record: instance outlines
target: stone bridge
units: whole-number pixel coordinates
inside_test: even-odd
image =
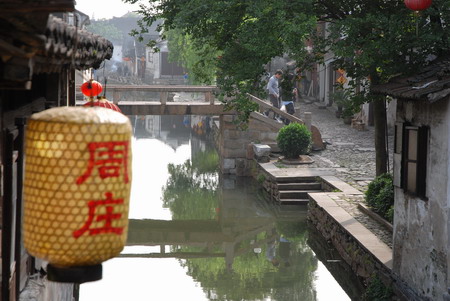
[[[272,147],[272,150],[277,150],[276,139],[279,129],[284,125],[260,113],[269,109],[293,122],[304,123],[310,128],[311,124],[310,114],[305,113],[305,122],[297,117],[275,108],[271,104],[252,95],[248,94],[249,99],[259,105],[259,112],[251,112],[247,130],[240,130],[236,124],[236,112],[224,110],[225,104],[215,99],[215,94],[219,91],[216,86],[161,85],[160,85],[110,85],[106,88],[113,96],[111,100],[118,105],[125,115],[206,115],[219,116],[214,119],[215,141],[219,154],[221,171],[225,174],[235,174],[241,176],[247,176],[251,174],[253,159],[252,144],[266,144]],[[155,92],[159,93],[159,101],[129,101],[121,100],[121,96],[132,91]],[[204,93],[204,101],[186,102],[177,102],[169,101],[169,94],[178,92]],[[85,102],[76,102],[80,105]]]

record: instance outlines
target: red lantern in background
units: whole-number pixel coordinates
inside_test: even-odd
[[[405,5],[410,9],[416,11],[421,11],[426,9],[430,7],[432,3],[432,0],[404,0]]]
[[[98,95],[102,92],[103,88],[101,84],[100,83],[92,79],[82,84],[81,88],[81,92],[86,96],[89,97],[93,97]]]
[[[108,108],[121,113],[121,111],[119,107],[115,104],[111,102],[104,97],[100,97],[96,99],[97,100],[91,99],[82,106],[89,107],[96,106],[101,107]]]

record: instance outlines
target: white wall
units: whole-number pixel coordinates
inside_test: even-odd
[[[395,187],[394,243],[393,248],[393,271],[403,279],[422,296],[434,300],[442,300],[449,286],[448,272],[449,250],[449,215],[448,208],[450,204],[449,196],[449,142],[450,128],[449,124],[450,118],[448,100],[441,100],[431,105],[424,102],[412,101],[407,102],[398,100],[397,120],[401,122],[408,121],[417,126],[430,125],[427,168],[426,173],[426,190],[427,200],[405,194],[402,188]],[[394,173],[399,175],[400,157],[396,156],[394,160]]]
[[[122,62],[122,56],[123,58],[122,51],[122,45],[120,45],[114,44],[114,49],[113,53],[112,60],[118,62]]]

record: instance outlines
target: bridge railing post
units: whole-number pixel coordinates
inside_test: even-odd
[[[205,101],[209,102],[209,104],[213,105],[214,103],[214,97],[212,92],[210,90],[209,92],[205,92]]]
[[[312,118],[312,113],[310,112],[304,112],[304,119],[305,125],[311,132]]]
[[[116,90],[113,90],[113,103],[117,105],[119,101],[120,97],[120,92]]]
[[[167,102],[168,96],[168,92],[166,91],[161,91],[160,94],[160,100],[161,104],[166,104]]]

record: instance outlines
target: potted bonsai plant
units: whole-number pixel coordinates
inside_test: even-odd
[[[343,118],[345,124],[350,124],[353,117],[357,110],[355,103],[352,98],[349,90],[343,89],[339,89],[329,94],[334,103],[335,102],[338,107],[339,117]]]
[[[305,155],[309,153],[312,144],[311,133],[305,125],[296,123],[290,123],[290,124],[281,128],[278,134],[277,139],[277,144],[285,158],[289,160],[299,160],[301,155]]]

